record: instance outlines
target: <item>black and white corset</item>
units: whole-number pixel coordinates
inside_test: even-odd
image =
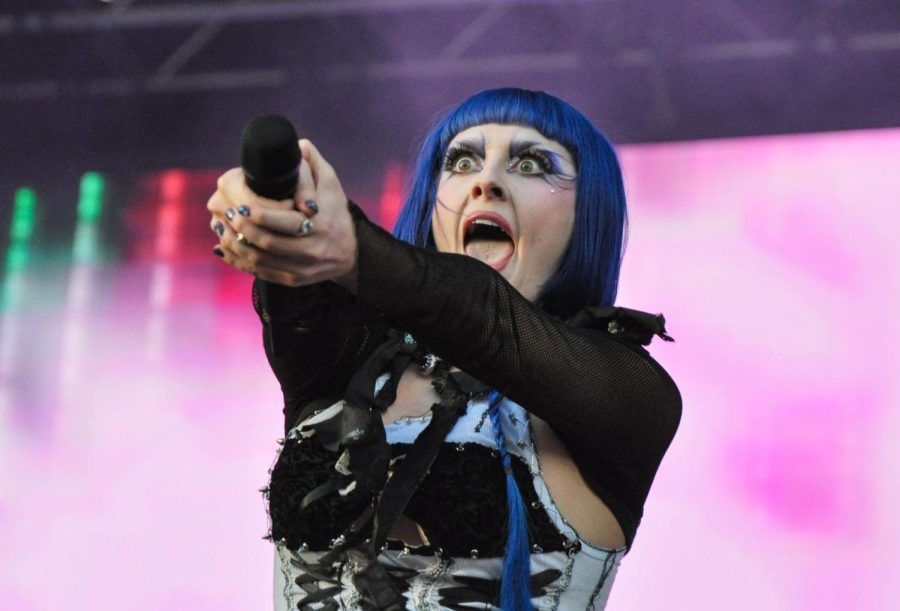
[[[507,519],[505,476],[488,412],[488,398],[475,398],[447,435],[430,469],[404,510],[404,515],[418,525],[426,544],[413,547],[390,539],[377,558],[401,591],[408,609],[498,609]],[[531,548],[531,598],[535,609],[603,609],[626,548],[610,549],[595,547],[583,540],[561,515],[544,481],[527,412],[517,404],[505,398],[500,405],[500,421],[508,451],[513,457],[513,471],[525,502]],[[291,520],[284,512],[272,511],[273,531],[283,534],[275,540],[275,610],[302,609],[363,609],[353,578],[360,569],[351,556],[343,561],[339,570],[325,576],[314,569],[346,524],[364,509],[352,494],[339,491],[318,507],[304,513],[302,524],[280,524]],[[339,456],[309,439],[296,443],[310,417],[291,429],[279,457],[270,488],[289,490],[293,498],[300,498],[329,477],[337,466]],[[403,418],[384,426],[394,465],[402,461],[405,452],[429,423],[430,413],[421,418]],[[378,379],[378,387],[384,383],[386,375]]]

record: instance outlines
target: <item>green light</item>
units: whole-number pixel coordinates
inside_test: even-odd
[[[11,238],[14,243],[19,241],[28,240],[32,235],[34,230],[36,213],[36,197],[33,190],[26,187],[22,187],[15,192],[14,208],[11,226]]]
[[[99,242],[97,238],[97,227],[96,223],[89,223],[81,221],[77,224],[73,248],[73,258],[75,262],[82,263],[88,263],[97,261],[100,257]]]
[[[27,242],[21,241],[11,243],[7,251],[6,264],[8,270],[18,270],[23,268],[27,265],[29,258],[29,248]]]
[[[6,271],[0,283],[0,311],[4,312],[16,310],[21,302],[23,273],[29,262],[30,256],[30,239],[34,232],[36,221],[36,196],[33,189],[26,187],[21,187],[15,192],[10,234],[12,239],[5,253]]]
[[[102,208],[102,202],[105,185],[105,180],[101,174],[94,172],[87,172],[82,176],[80,188],[80,193],[78,209],[78,217],[79,221],[93,222],[99,218]]]
[[[102,203],[105,187],[105,179],[101,174],[94,172],[87,172],[81,178],[76,230],[73,247],[73,258],[76,263],[91,263],[97,261],[100,256],[98,237],[98,222],[102,209]]]

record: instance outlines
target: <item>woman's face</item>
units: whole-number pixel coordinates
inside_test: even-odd
[[[472,127],[457,134],[450,143],[440,178],[432,221],[433,235],[438,251],[469,255],[491,266],[528,299],[534,301],[539,295],[542,287],[557,269],[571,236],[575,215],[576,179],[574,162],[570,153],[560,143],[546,138],[533,128],[503,124],[485,124]]]

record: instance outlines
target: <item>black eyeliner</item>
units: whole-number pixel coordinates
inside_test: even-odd
[[[476,142],[474,145],[472,141],[460,141],[449,147],[444,157],[443,164],[443,170],[447,171],[451,171],[456,160],[463,156],[467,155],[484,159],[483,143],[480,147]]]
[[[518,159],[524,156],[529,156],[538,160],[541,164],[545,172],[556,174],[561,174],[561,167],[558,161],[558,155],[554,152],[542,146],[536,142],[524,141],[526,142],[515,142],[511,143],[509,152],[510,160]]]

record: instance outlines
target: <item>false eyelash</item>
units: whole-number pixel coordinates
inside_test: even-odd
[[[545,173],[558,174],[559,171],[554,161],[545,150],[533,147],[532,148],[526,149],[517,153],[514,161],[518,162],[527,157],[537,160],[539,164]]]
[[[471,156],[477,158],[480,156],[478,152],[471,147],[465,144],[458,144],[449,148],[444,157],[443,168],[446,171],[451,171],[456,161],[463,156]]]

